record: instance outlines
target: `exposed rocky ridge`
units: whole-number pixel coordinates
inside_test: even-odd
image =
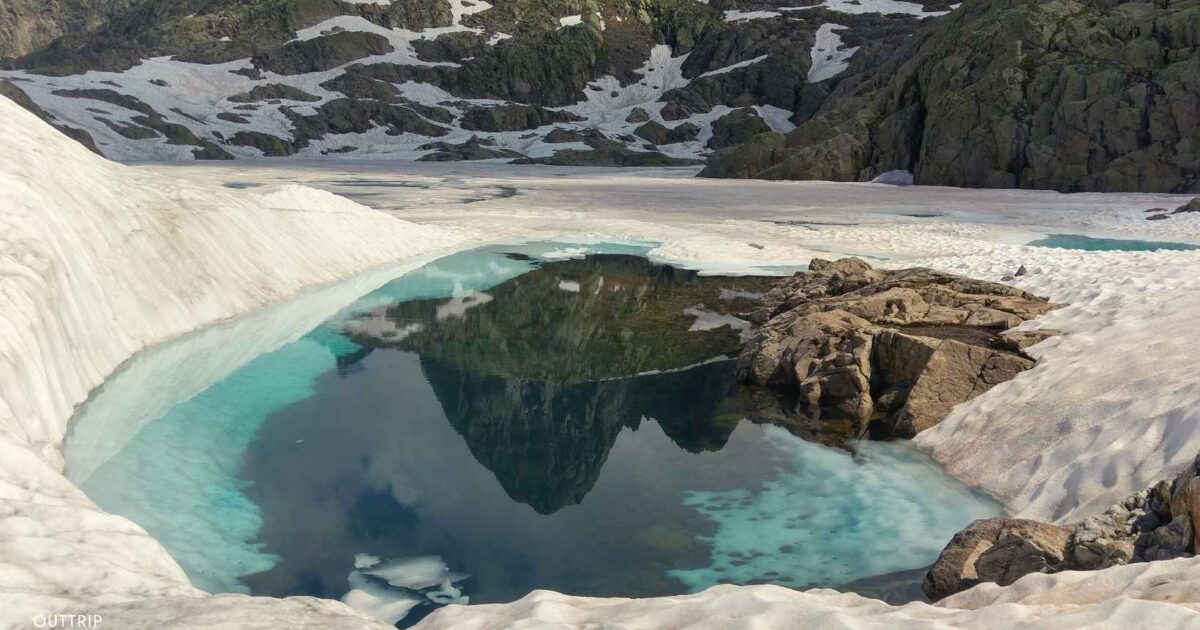
[[[93,113],[82,95],[70,102],[64,91],[108,89],[152,106],[153,112],[234,156],[337,154],[342,147],[416,160],[429,153],[421,136],[460,145],[477,136],[494,141],[498,148],[537,163],[649,166],[697,164],[711,151],[765,131],[790,129],[791,108],[806,88],[818,28],[837,22],[843,42],[875,40],[887,33],[910,33],[919,20],[906,14],[848,13],[817,7],[804,11],[766,13],[744,20],[695,0],[495,0],[493,4],[455,0],[418,0],[380,4],[329,0],[189,1],[144,0],[89,32],[71,35],[9,64],[34,74],[3,73],[32,80],[31,99],[46,111],[93,133],[101,150],[114,158],[167,159],[189,156],[164,145],[163,135],[133,120],[124,110]],[[477,121],[476,116],[541,107],[539,114],[523,123]],[[594,138],[588,148],[556,147],[541,138],[560,139],[572,133]],[[718,126],[730,106],[748,110]],[[660,133],[635,135],[637,127],[650,123]],[[107,70],[109,74],[83,75],[86,70]],[[536,136],[505,135],[536,130]]]
[[[827,417],[853,419],[861,429],[879,437],[909,437],[941,421],[955,405],[972,398],[1032,367],[1034,362],[1020,352],[1025,336],[1005,339],[1006,330],[1058,306],[1044,299],[1005,285],[946,274],[927,269],[877,270],[859,259],[849,258],[834,262],[813,259],[808,270],[785,280],[763,297],[762,308],[747,316],[761,327],[739,357],[738,376],[745,383],[766,387],[791,400],[798,415],[818,420]]]
[[[1110,2],[1102,0],[977,0],[925,27],[897,48],[866,45],[853,58],[850,69],[818,105],[802,103],[794,132],[763,137],[713,159],[703,176],[862,181],[892,170],[912,170],[916,183],[980,187],[1046,188],[1069,192],[1089,190],[1200,192],[1200,30],[1200,1],[1166,0],[1159,2]]]
[[[485,130],[463,116],[481,106],[536,107],[568,112],[570,117],[537,120],[539,133],[596,131],[622,147],[605,150],[557,149],[537,140],[488,131],[501,147],[535,162],[616,165],[680,164],[709,159],[702,176],[867,181],[889,171],[911,171],[917,184],[1086,190],[1200,191],[1200,20],[1200,0],[1113,2],[1109,0],[975,0],[952,12],[943,2],[914,3],[887,15],[836,3],[763,0],[706,4],[693,0],[500,0],[492,4],[454,0],[412,0],[382,4],[327,0],[141,0],[90,31],[69,34],[10,65],[62,78],[57,86],[47,76],[5,74],[33,79],[28,95],[43,111],[92,133],[100,149],[111,155],[149,159],[181,156],[144,132],[128,133],[131,117],[102,116],[54,98],[56,89],[93,89],[105,81],[116,91],[154,103],[157,114],[232,155],[258,156],[262,146],[286,144],[302,155],[325,154],[332,145],[279,121],[296,119],[273,99],[244,101],[258,87],[280,85],[312,95],[304,100],[322,105],[335,100],[404,102],[458,144]],[[194,111],[197,100],[172,83],[179,72],[194,73],[195,66],[148,78],[134,65],[160,55],[195,64],[230,64],[206,75],[203,102],[239,111]],[[337,141],[342,145],[417,160],[422,126],[410,120],[406,130]],[[634,135],[640,125],[673,123],[693,125],[698,133],[681,141],[668,134]],[[239,127],[278,138],[270,143],[228,143]],[[78,74],[91,68],[123,73],[90,78]],[[747,108],[758,116],[728,120],[730,112]],[[325,117],[327,111],[303,111],[295,115]],[[330,122],[328,136],[347,126]]]
[[[82,32],[99,25],[133,5],[137,0],[5,0],[4,6],[0,8],[0,59],[22,56],[46,45],[65,34]]]
[[[1050,573],[1069,570],[1096,570],[1118,565],[1193,556],[1200,534],[1194,524],[1200,513],[1200,460],[1199,456],[1195,463],[1174,479],[1164,480],[1127,498],[1103,513],[1072,525],[1060,526],[1028,520],[999,517],[975,521],[953,537],[926,576],[923,585],[924,594],[935,601],[985,581],[1007,585],[1030,573]]]

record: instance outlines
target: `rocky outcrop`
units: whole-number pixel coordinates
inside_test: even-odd
[[[137,0],[6,0],[0,14],[0,59],[20,57],[46,45],[64,34],[83,32],[100,24],[134,4]]]
[[[464,142],[456,144],[444,142],[438,142],[421,145],[418,149],[432,152],[422,156],[418,161],[465,161],[491,159],[508,159],[524,157],[515,151],[495,147],[494,142],[476,137],[472,138]]]
[[[712,125],[712,135],[707,143],[708,148],[719,149],[744,143],[748,141],[758,134],[768,133],[772,130],[753,108],[742,108],[724,115],[714,121]]]
[[[785,280],[763,297],[763,307],[748,317],[762,326],[739,357],[738,377],[745,383],[764,386],[794,401],[794,413],[811,418],[852,418],[876,437],[909,437],[940,422],[955,405],[973,398],[1033,366],[1033,361],[1006,344],[999,333],[1056,307],[1044,299],[1008,286],[924,269],[878,270],[858,259],[850,258],[832,262],[814,258],[808,270]]]
[[[395,50],[386,37],[373,33],[344,31],[307,40],[301,40],[290,42],[279,48],[253,57],[252,62],[256,68],[282,75],[293,75],[328,70],[368,56],[384,54]]]
[[[1025,574],[1053,572],[1063,564],[1069,533],[1065,528],[1030,520],[997,517],[975,521],[955,535],[925,577],[922,587],[925,594],[934,601],[982,582],[993,582],[1006,586]]]
[[[629,149],[622,143],[609,138],[597,130],[592,130],[583,135],[583,141],[590,149],[567,149],[556,151],[552,156],[537,158],[525,158],[513,160],[513,164],[537,164],[561,166],[601,166],[634,167],[682,166],[697,164],[696,160],[672,157],[656,151],[638,151]]]
[[[1173,480],[1165,480],[1128,498],[1101,514],[1065,527],[1021,519],[997,518],[975,521],[954,536],[925,577],[922,590],[933,602],[982,582],[1008,585],[1025,575],[1070,570],[1097,570],[1119,565],[1192,556],[1200,539],[1193,524],[1200,513],[1200,460],[1199,456],[1195,463]]]
[[[228,97],[229,101],[236,103],[251,103],[278,100],[290,100],[304,102],[316,102],[322,100],[321,98],[294,87],[282,84],[266,84],[254,86],[251,90]]]
[[[533,105],[510,104],[490,107],[472,107],[465,112],[460,120],[461,127],[468,130],[490,132],[521,131],[558,123],[575,122],[582,120],[579,116],[563,111],[556,111]]]
[[[1193,26],[1200,18],[1200,4],[1193,0],[1170,0],[1154,3],[1077,0],[1044,3],[1034,0],[981,0],[925,25],[915,37],[890,49],[866,44],[854,55],[850,69],[825,96],[813,91],[814,101],[797,107],[797,129],[785,136],[763,137],[714,158],[702,176],[866,181],[892,169],[913,171],[916,184],[1053,189],[1063,191],[1200,191],[1200,118],[1200,34]]]
[[[700,130],[694,124],[684,123],[669,128],[653,120],[640,126],[633,131],[634,135],[656,145],[664,145],[695,140]]]

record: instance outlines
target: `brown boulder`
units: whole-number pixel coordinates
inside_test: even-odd
[[[921,588],[931,601],[936,601],[982,582],[993,582],[1006,585],[1029,573],[1056,571],[1063,562],[1069,530],[1052,525],[1030,520],[998,517],[975,521],[954,536],[925,577]]]

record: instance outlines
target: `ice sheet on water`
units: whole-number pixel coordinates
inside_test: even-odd
[[[374,555],[362,553],[355,556],[355,569],[349,574],[348,581],[351,588],[341,600],[347,605],[392,624],[397,623],[409,614],[412,609],[422,604],[466,604],[470,601],[455,584],[469,576],[465,574],[452,572],[439,556],[427,556],[399,558],[384,562]]]
[[[712,562],[709,567],[669,572],[695,591],[723,582],[781,581],[795,587],[833,585],[862,578],[924,567],[933,562],[947,539],[972,520],[996,515],[999,506],[944,474],[936,464],[906,443],[859,442],[853,454],[804,441],[778,428],[770,428],[770,437],[778,447],[789,453],[794,465],[757,490],[740,489],[718,492],[692,492],[684,501],[717,524],[717,531],[711,538]]]

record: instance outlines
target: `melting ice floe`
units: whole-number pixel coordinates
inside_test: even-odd
[[[470,599],[454,584],[468,578],[466,574],[451,572],[443,560],[437,556],[403,558],[382,562],[379,557],[362,552],[354,557],[355,568],[349,575],[348,580],[351,588],[341,600],[353,608],[393,624],[407,616],[413,608],[423,604],[468,604]]]
[[[804,441],[775,426],[767,429],[769,437],[795,464],[756,491],[743,489],[720,492],[691,492],[684,502],[715,522],[718,530],[709,540],[713,550],[710,567],[668,572],[695,591],[719,582],[784,581],[795,587],[829,585],[926,566],[955,531],[977,518],[994,516],[998,506],[945,475],[936,464],[907,444],[868,442],[855,445],[855,455]]]

